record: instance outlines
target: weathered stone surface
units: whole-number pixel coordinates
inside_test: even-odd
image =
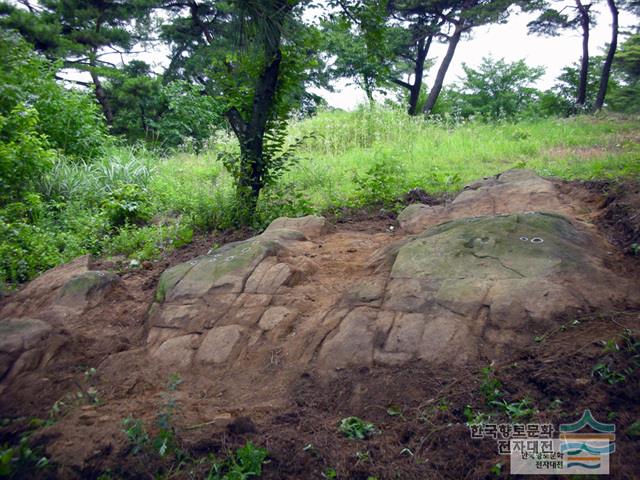
[[[524,213],[530,211],[541,211],[566,215],[574,214],[573,206],[561,198],[554,183],[538,176],[534,171],[515,169],[487,179],[470,184],[449,205],[430,207],[417,204],[408,206],[398,217],[400,226],[408,233],[420,233],[426,228],[450,220],[478,216],[519,213]]]
[[[592,286],[599,283],[602,293],[613,276],[603,268],[602,259],[594,255],[592,239],[588,234],[578,231],[569,220],[558,215],[542,213],[527,213],[455,220],[431,228],[400,247],[392,267],[384,307],[396,310],[426,314],[422,327],[416,319],[395,324],[385,344],[385,351],[412,353],[418,358],[454,361],[475,356],[481,343],[484,327],[492,328],[490,347],[500,352],[510,341],[516,345],[528,340],[532,333],[551,326],[553,317],[567,310],[612,306],[611,299],[607,295],[594,292]],[[571,282],[576,278],[584,278],[584,283]],[[407,348],[399,348],[403,341]]]
[[[118,276],[111,272],[97,271],[88,271],[72,278],[63,285],[55,302],[56,305],[64,306],[81,311],[88,307],[94,306],[101,302],[106,296],[120,280]]]
[[[423,204],[412,204],[408,206],[398,215],[397,220],[400,227],[409,232],[417,232],[424,228],[424,218],[432,215],[439,209]]]
[[[167,339],[151,354],[156,358],[165,364],[173,366],[177,368],[186,368],[191,364],[196,348],[196,344],[200,336],[196,334],[189,334]]]
[[[589,240],[579,234],[569,221],[560,216],[540,213],[532,213],[458,220],[446,223],[431,229],[401,248],[396,258],[391,274],[391,278],[429,278],[433,279],[460,278],[472,278],[492,280],[523,278],[550,274],[565,269],[578,266],[586,270],[592,269],[585,250]]]
[[[292,321],[295,314],[293,309],[281,307],[269,307],[272,298],[295,285],[317,269],[317,265],[309,259],[289,254],[289,249],[308,242],[308,238],[326,230],[326,222],[323,218],[310,216],[299,219],[278,219],[262,234],[247,240],[226,245],[206,255],[168,269],[162,274],[156,293],[156,302],[149,311],[148,323],[149,327],[148,345],[160,346],[155,355],[170,348],[172,352],[185,345],[169,343],[167,336],[182,338],[190,334],[203,334],[203,340],[197,354],[197,363],[215,365],[224,363],[245,331],[250,330],[245,337],[257,341],[262,331],[272,329],[282,320]],[[186,365],[192,360],[188,354],[181,364]]]
[[[350,312],[342,321],[334,336],[325,341],[319,355],[320,361],[327,367],[342,367],[371,364],[373,359],[377,311],[366,307],[358,307]]]
[[[290,322],[296,317],[296,312],[286,307],[280,306],[274,306],[265,311],[259,322],[259,327],[264,330],[272,330],[284,322]]]
[[[197,353],[196,360],[201,363],[208,364],[220,364],[226,361],[231,354],[235,346],[241,338],[244,328],[238,325],[229,325],[227,326],[217,327],[210,330],[205,337]]]
[[[287,263],[278,263],[274,260],[272,261],[264,261],[256,268],[251,276],[247,280],[244,291],[248,293],[269,294],[275,294],[281,286],[286,285],[291,283],[296,273]]]
[[[14,376],[22,371],[37,367],[37,364],[41,357],[41,353],[37,351],[38,344],[52,331],[51,327],[45,322],[38,320],[26,318],[21,318],[15,319],[11,318],[0,321],[0,378],[1,380],[9,371],[13,367],[14,372],[11,372]],[[28,351],[34,352],[25,356],[20,363],[19,359]]]
[[[89,270],[89,255],[85,255],[77,258],[72,261],[49,270],[30,282],[21,290],[4,306],[0,312],[0,318],[31,316],[44,307],[50,305],[57,299],[60,289],[68,282],[75,277],[81,275]]]
[[[398,242],[371,243],[370,238],[339,232],[313,242],[308,239],[326,234],[326,221],[312,217],[276,220],[261,236],[223,248],[163,273],[156,304],[149,313],[149,345],[157,355],[180,359],[180,366],[190,366],[195,349],[195,363],[208,367],[250,368],[287,362],[315,363],[321,370],[376,364],[395,365],[417,360],[458,364],[479,358],[498,359],[557,326],[557,318],[569,312],[605,311],[622,302],[640,302],[632,288],[607,268],[606,242],[581,221],[553,183],[525,170],[516,170],[472,184],[449,205],[432,207],[413,204],[398,217],[402,230],[416,232],[412,237],[400,232]],[[370,253],[369,260],[352,261],[362,249]]]
[[[324,217],[310,215],[305,217],[295,218],[282,217],[273,221],[265,231],[267,234],[276,229],[286,229],[301,232],[308,239],[314,239],[327,233],[329,229],[329,225]]]

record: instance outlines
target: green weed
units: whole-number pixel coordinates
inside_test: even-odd
[[[353,416],[344,418],[339,422],[339,430],[346,436],[351,439],[364,440],[368,438],[376,432],[376,428],[372,423],[366,422],[358,417]]]
[[[502,384],[495,374],[491,365],[481,369],[481,374],[482,382],[481,380],[480,390],[484,398],[487,405],[493,405],[502,395],[501,388]]]
[[[208,480],[244,480],[253,477],[259,477],[262,473],[262,468],[265,463],[268,456],[267,450],[256,446],[248,441],[245,445],[229,455],[223,462],[218,462],[214,460],[206,478]]]

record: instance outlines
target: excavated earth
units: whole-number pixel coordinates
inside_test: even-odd
[[[150,427],[168,395],[179,408],[175,427],[185,448],[195,453],[219,453],[248,439],[267,446],[273,457],[265,469],[265,478],[321,478],[326,468],[336,468],[343,478],[483,478],[500,457],[480,441],[464,459],[449,449],[471,449],[462,411],[467,402],[477,402],[475,373],[483,366],[520,364],[527,372],[506,370],[501,378],[511,380],[512,395],[525,392],[545,404],[563,395],[572,407],[565,415],[592,401],[605,405],[614,394],[624,422],[631,424],[640,412],[625,400],[638,385],[637,373],[613,394],[591,377],[591,364],[598,354],[597,342],[624,328],[637,331],[640,306],[637,261],[613,245],[602,220],[607,205],[593,189],[542,178],[528,170],[513,170],[469,185],[452,201],[438,205],[412,204],[399,214],[396,225],[385,220],[336,225],[316,216],[275,220],[262,234],[160,266],[134,272],[98,267],[86,256],[49,271],[3,301],[0,313],[0,416],[6,419],[3,437],[16,436],[29,416],[56,418],[30,437],[54,463],[47,474],[59,478],[91,478],[108,469],[126,478],[148,475],[150,459],[134,458],[122,432],[122,418],[142,418]],[[336,421],[351,414],[375,419],[383,432],[369,447],[353,445],[337,434]],[[404,424],[384,415],[389,404],[422,412],[429,404],[447,397],[452,409],[421,424],[419,417]],[[356,450],[368,447],[368,461],[354,460]],[[631,436],[622,451],[640,446]],[[538,370],[548,377],[526,383]],[[182,382],[166,387],[170,374]],[[307,454],[310,443],[322,453]],[[589,328],[566,332],[584,322]]]

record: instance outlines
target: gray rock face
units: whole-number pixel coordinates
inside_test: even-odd
[[[404,319],[399,327],[396,322],[383,350],[393,352],[411,350],[416,358],[451,361],[480,354],[491,355],[531,340],[531,332],[553,327],[553,317],[566,311],[611,306],[625,297],[622,293],[608,293],[604,286],[613,281],[613,275],[603,267],[602,258],[595,257],[590,236],[577,230],[566,218],[554,214],[529,213],[456,220],[432,228],[400,247],[392,267],[383,308],[423,315],[422,321]],[[413,344],[393,340],[399,336],[413,339]],[[482,344],[490,345],[484,350]]]
[[[429,206],[419,204],[411,205],[404,210],[398,217],[398,224],[407,232],[413,234],[422,232],[425,228],[454,219],[502,214],[523,213],[530,211],[552,212],[569,216],[575,216],[576,212],[570,202],[564,201],[554,183],[538,176],[533,171],[516,169],[505,172],[496,176],[469,184],[449,205]]]
[[[42,359],[42,352],[37,349],[38,345],[51,331],[51,327],[43,321],[25,318],[7,319],[0,321],[0,380],[5,380],[6,376],[13,377],[24,371],[36,368]]]
[[[80,312],[88,308],[96,306],[103,301],[106,296],[120,281],[119,277],[113,273],[101,271],[87,271],[72,278],[63,285],[61,289],[58,297],[55,301],[55,305],[67,307],[73,310]]]
[[[156,295],[156,301],[149,313],[149,334],[148,341],[154,356],[172,359],[179,357],[188,364],[192,360],[201,365],[220,365],[233,356],[235,346],[251,333],[256,334],[276,328],[283,318],[290,319],[294,312],[283,307],[268,307],[274,296],[302,281],[316,267],[301,261],[289,261],[289,248],[306,242],[307,238],[315,236],[326,230],[326,222],[323,218],[310,216],[297,219],[279,219],[273,222],[263,234],[243,242],[227,245],[207,255],[176,266],[164,272],[160,280]]]
[[[311,240],[326,234],[329,230],[329,225],[326,219],[322,217],[311,215],[298,218],[292,218],[282,217],[273,221],[265,231],[266,234],[274,230],[288,229],[297,231],[302,233],[307,239]]]
[[[260,236],[225,246],[205,255],[165,270],[159,281],[155,298],[147,313],[145,353],[163,368],[198,371],[213,376],[240,371],[262,376],[285,363],[287,372],[311,367],[327,372],[337,368],[382,365],[397,365],[417,360],[460,364],[477,358],[502,359],[538,336],[559,326],[559,317],[573,313],[607,312],[621,304],[640,305],[637,287],[611,270],[608,242],[576,212],[581,204],[564,197],[554,183],[527,171],[515,170],[471,185],[447,206],[412,205],[399,215],[400,231],[371,232],[351,231],[329,232],[327,222],[319,216],[276,220]],[[0,377],[41,367],[52,354],[43,345],[52,340],[50,327],[74,326],[95,308],[109,308],[113,291],[123,291],[117,275],[89,270],[88,262],[80,262],[50,271],[24,290],[43,294],[37,301],[30,297],[9,305],[0,328],[22,333],[3,336],[0,346]]]
[[[516,170],[471,185],[447,206],[410,205],[398,218],[402,229],[421,232],[396,243],[369,263],[372,273],[354,283],[331,303],[317,305],[318,311],[308,311],[309,305],[297,297],[312,274],[324,266],[311,261],[313,249],[321,248],[327,223],[317,217],[277,220],[261,235],[173,268],[162,274],[156,304],[149,313],[149,344],[155,355],[179,359],[181,365],[225,366],[246,362],[256,348],[315,363],[323,369],[376,364],[394,365],[414,360],[459,363],[479,357],[498,358],[532,340],[534,336],[556,326],[556,317],[567,312],[605,310],[632,297],[631,288],[605,267],[604,242],[566,214],[573,211],[551,182],[528,171]],[[320,290],[328,286],[320,281]],[[307,241],[314,237],[319,244]]]

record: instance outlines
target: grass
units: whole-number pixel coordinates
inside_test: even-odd
[[[309,136],[298,153],[299,160],[282,178],[282,190],[303,192],[306,202],[313,211],[362,203],[363,192],[359,180],[381,165],[393,165],[395,172],[386,176],[392,194],[398,196],[417,186],[431,193],[457,190],[465,183],[512,168],[530,168],[542,175],[555,176],[566,179],[610,178],[640,175],[640,119],[609,115],[597,117],[585,116],[566,119],[544,119],[524,121],[519,123],[469,123],[449,124],[437,121],[425,122],[422,117],[409,117],[402,111],[389,108],[375,107],[349,112],[342,111],[322,112],[315,117],[291,124],[290,138]],[[172,191],[185,200],[183,208],[193,207],[206,198],[209,205],[223,205],[232,192],[231,179],[217,159],[217,149],[228,149],[233,139],[227,136],[213,150],[198,156],[183,154],[165,160],[160,169],[158,184],[160,193]],[[189,200],[182,194],[189,191]],[[174,195],[167,203],[178,198]]]
[[[608,115],[542,119],[508,123],[425,121],[420,117],[409,117],[401,110],[385,107],[366,107],[352,112],[328,111],[290,125],[290,139],[309,137],[297,151],[297,160],[276,184],[264,190],[254,227],[258,231],[278,216],[295,216],[381,203],[393,208],[396,199],[415,187],[431,193],[459,190],[465,183],[513,168],[530,168],[541,174],[570,179],[640,177],[640,118]],[[233,136],[219,131],[208,150],[199,154],[178,153],[162,159],[142,147],[108,147],[103,158],[91,163],[59,162],[39,183],[39,194],[27,203],[0,211],[0,232],[6,240],[0,241],[0,282],[17,283],[30,279],[40,271],[84,253],[103,255],[123,254],[136,260],[153,259],[163,251],[189,242],[194,232],[238,227],[239,215],[231,176],[224,168],[218,155],[238,149]]]
[[[551,175],[569,179],[592,179],[640,174],[640,137],[637,133],[640,122],[636,119],[608,116],[599,118],[589,117],[535,120],[512,124],[466,123],[455,125],[433,122],[426,123],[422,118],[412,118],[399,111],[379,108],[371,110],[365,109],[354,112],[326,112],[291,127],[294,135],[315,133],[315,138],[307,142],[302,153],[305,158],[283,179],[307,191],[313,205],[321,208],[350,202],[357,193],[354,176],[371,168],[377,163],[392,163],[403,171],[403,181],[398,184],[399,194],[417,186],[431,192],[456,189],[465,183],[515,167],[530,168],[543,175]]]

